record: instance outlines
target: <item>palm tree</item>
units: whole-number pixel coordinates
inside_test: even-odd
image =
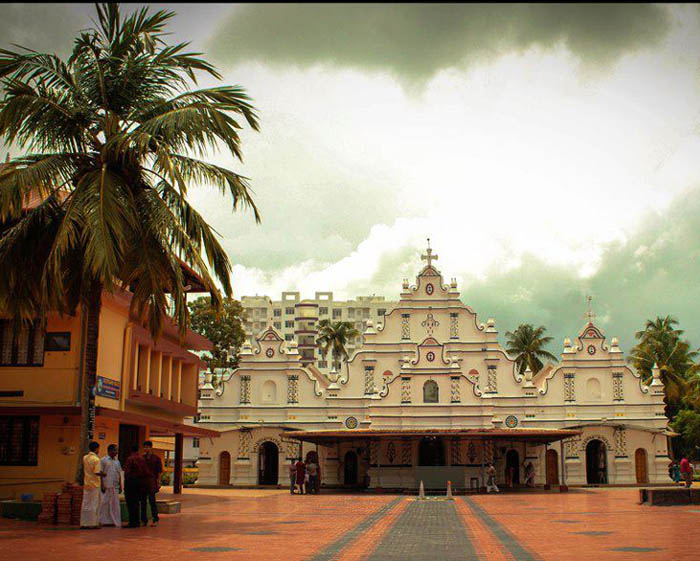
[[[523,374],[528,366],[534,375],[542,368],[543,364],[542,359],[548,359],[556,362],[557,358],[551,353],[543,348],[552,341],[552,337],[543,335],[546,329],[543,325],[535,329],[532,324],[521,324],[514,332],[506,331],[507,345],[506,350],[508,354],[515,355],[515,361],[518,366],[519,373]]]
[[[689,384],[692,380],[691,375],[697,372],[697,366],[694,362],[699,353],[692,350],[688,341],[681,338],[683,331],[675,327],[679,322],[670,316],[664,318],[658,317],[654,320],[647,320],[644,330],[638,332],[634,335],[640,342],[632,348],[628,360],[642,376],[646,383],[650,382],[652,375],[652,370],[655,364],[659,367],[661,378],[664,384],[668,415],[673,416],[680,406],[683,399],[692,388]]]
[[[0,138],[28,153],[7,163],[0,172],[0,308],[17,322],[46,317],[48,310],[74,313],[80,304],[87,324],[84,354],[85,374],[81,395],[81,447],[86,450],[95,403],[91,396],[95,384],[102,291],[131,290],[131,314],[157,336],[170,309],[183,337],[188,325],[187,278],[183,272],[183,262],[199,276],[215,307],[222,303],[217,280],[227,296],[231,294],[230,276],[231,265],[213,230],[186,199],[190,184],[207,184],[231,195],[234,209],[248,207],[260,221],[245,178],[203,160],[210,149],[222,146],[241,159],[241,147],[235,115],[240,115],[253,129],[258,130],[257,115],[242,87],[225,86],[195,89],[197,72],[221,80],[215,68],[196,53],[187,52],[187,43],[167,45],[164,30],[174,12],[140,10],[124,18],[115,4],[98,5],[95,27],[81,33],[68,60],[22,48],[15,51],[0,49],[0,78],[4,92],[0,104]]]
[[[336,371],[340,369],[340,362],[342,358],[348,359],[348,353],[346,347],[348,341],[359,335],[359,331],[354,328],[352,323],[343,321],[333,322],[327,319],[323,319],[318,323],[319,333],[317,343],[321,350],[324,360],[330,350],[333,358],[333,365]]]

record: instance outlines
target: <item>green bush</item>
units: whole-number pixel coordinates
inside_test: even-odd
[[[193,484],[197,481],[198,477],[198,473],[190,472],[187,472],[183,473],[183,484]]]
[[[171,484],[171,480],[172,474],[169,472],[163,472],[161,475],[161,485],[169,485]]]

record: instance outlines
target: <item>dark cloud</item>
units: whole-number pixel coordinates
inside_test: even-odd
[[[74,38],[80,30],[89,25],[90,19],[79,6],[59,4],[4,4],[1,9],[0,26],[0,48],[15,50],[14,44],[42,52],[53,52],[62,56],[69,54]]]
[[[550,47],[562,43],[585,62],[605,64],[615,60],[626,52],[656,43],[665,36],[669,28],[669,17],[665,8],[647,4],[548,5],[544,4],[489,5],[385,4],[288,4],[284,5],[247,5],[238,7],[221,24],[209,45],[210,52],[225,63],[237,63],[253,59],[273,63],[307,65],[326,63],[391,72],[406,80],[424,81],[441,69],[468,64],[477,60],[510,51],[519,51],[533,46]]]

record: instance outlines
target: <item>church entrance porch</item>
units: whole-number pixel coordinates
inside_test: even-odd
[[[546,452],[545,445],[577,436],[581,432],[568,430],[517,429],[431,429],[427,430],[389,429],[377,429],[294,431],[286,432],[284,437],[314,444],[321,450],[322,485],[333,485],[333,472],[338,471],[337,483],[352,486],[354,481],[375,490],[415,491],[422,483],[427,490],[445,490],[449,481],[454,491],[484,491],[487,465],[493,462],[497,473],[497,485],[506,485],[507,472],[515,485],[519,485],[521,457],[532,462],[540,484],[544,484],[546,477]],[[565,485],[565,472],[555,477]]]

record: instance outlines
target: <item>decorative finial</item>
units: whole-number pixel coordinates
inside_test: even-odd
[[[427,238],[428,246],[426,252],[426,254],[422,255],[421,254],[421,259],[427,261],[427,266],[430,267],[432,266],[432,260],[436,260],[438,259],[438,255],[432,255],[432,251],[433,251],[430,246],[430,238]]]
[[[595,315],[592,310],[592,296],[589,295],[586,297],[587,301],[587,311],[585,317],[587,318],[588,322],[592,324],[595,317]]]

